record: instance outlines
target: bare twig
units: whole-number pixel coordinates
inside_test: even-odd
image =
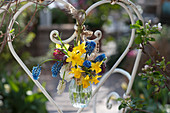
[[[22,31],[18,33],[15,37],[15,38],[25,31],[29,25],[32,21],[37,11],[37,3],[36,6],[34,13],[31,18],[31,19]],[[13,37],[13,39],[14,39],[14,38]]]
[[[0,29],[1,29],[6,16],[7,12],[6,10],[5,13],[3,15],[2,20],[0,24]],[[11,2],[10,2],[7,7],[7,10],[10,8]]]

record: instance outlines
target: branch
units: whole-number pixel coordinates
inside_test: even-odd
[[[149,57],[154,64],[156,64],[156,62],[153,58],[149,53],[150,52],[146,52],[143,45],[142,44],[143,48],[142,51],[143,49],[143,53],[145,53],[148,57],[149,55]],[[161,71],[163,70],[158,67],[160,66],[155,65],[156,67],[162,74],[167,80],[168,81],[169,80],[166,73],[163,71]],[[165,84],[169,91],[170,91],[170,89],[166,81]]]
[[[145,111],[147,110],[137,109],[138,108],[134,109],[132,107],[132,110],[139,111],[147,113],[151,113],[153,112]]]
[[[36,8],[32,17],[31,18],[31,19],[23,30],[16,35],[15,38],[25,31],[27,28],[28,26],[28,24],[29,26],[32,21],[37,11],[37,5],[36,3]],[[12,41],[14,39],[13,37]]]

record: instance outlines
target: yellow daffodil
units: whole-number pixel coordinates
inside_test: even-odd
[[[56,44],[56,48],[62,49],[66,49],[63,47],[62,48],[60,44]],[[64,46],[68,49],[70,45],[68,44],[64,44]]]
[[[84,61],[82,57],[81,59],[81,55],[79,52],[78,54],[74,51],[70,52],[69,50],[68,52],[68,56],[69,56],[66,60],[66,62],[72,62],[72,64],[73,68],[76,64],[82,66]]]
[[[102,71],[102,69],[100,67],[102,63],[103,62],[95,62],[97,63],[92,63],[91,66],[91,70],[94,71],[94,69],[96,73],[98,73]]]
[[[83,83],[83,88],[88,88],[86,87],[90,86],[89,80],[90,82],[90,77],[87,75],[84,79],[83,77],[82,85]]]
[[[92,80],[90,80],[93,85],[93,81],[96,85],[99,81],[98,78],[102,77],[97,75],[94,77],[92,75]]]
[[[74,47],[73,50],[74,51],[82,53],[80,54],[86,53],[85,47],[85,43],[84,42],[80,44],[80,42],[79,40],[78,46]]]
[[[81,70],[81,68],[77,68],[79,67],[75,68],[71,68],[71,72],[69,73],[73,73],[75,78],[80,78],[81,77],[81,73],[85,71]]]

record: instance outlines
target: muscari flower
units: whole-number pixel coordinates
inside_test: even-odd
[[[99,62],[104,61],[102,60],[106,58],[105,54],[100,54],[102,55],[97,56],[94,61],[95,62]]]
[[[57,61],[52,67],[51,72],[52,70],[52,76],[55,77],[56,77],[60,70],[63,65],[63,62],[59,61]]]
[[[38,80],[39,76],[41,72],[41,66],[37,65],[36,67],[34,66],[32,70],[32,75],[34,80]]]
[[[87,54],[90,55],[93,51],[96,45],[97,44],[93,41],[89,42],[90,41],[87,41],[85,46],[87,47],[85,49]]]
[[[84,66],[88,68],[92,67],[91,66],[91,62],[87,60],[86,59],[83,63],[83,67]]]

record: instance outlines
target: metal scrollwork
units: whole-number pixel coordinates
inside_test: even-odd
[[[135,33],[135,29],[132,29],[131,34],[131,36],[128,44],[122,55],[120,57],[110,70],[103,76],[96,88],[93,92],[92,97],[94,97],[100,88],[110,75],[115,72],[118,71],[124,75],[129,79],[129,82],[128,87],[125,94],[124,93],[124,98],[126,98],[130,96],[130,92],[133,84],[136,73],[139,63],[141,56],[142,49],[139,49],[134,66],[132,71],[131,76],[125,71],[120,69],[116,69],[116,68],[127,54],[129,52],[129,48],[132,46],[134,39]],[[17,18],[23,11],[25,9],[34,4],[35,3],[27,1],[25,0],[19,0],[19,2],[28,2],[20,8],[15,14],[12,19],[8,27],[7,32],[9,34],[8,37],[8,45],[11,52],[14,57],[21,66],[25,71],[28,75],[42,92],[47,98],[48,100],[56,106],[57,110],[59,113],[63,113],[54,100],[47,92],[40,83],[32,78],[32,74],[30,71],[17,54],[14,49],[12,43],[11,38],[10,31],[12,28],[14,23]],[[131,22],[131,24],[134,24],[135,23],[132,13],[127,6],[130,6],[139,19],[143,21],[143,19],[141,15],[135,5],[129,0],[102,0],[100,1],[99,1],[90,6],[85,12],[86,16],[88,16],[91,11],[95,8],[103,4],[104,4],[108,3],[112,5],[117,4],[124,8],[127,12],[130,18]],[[72,14],[73,18],[77,18],[75,16],[76,13],[78,13],[78,10],[74,8],[71,4],[63,0],[55,0],[56,2],[60,2],[69,13]],[[91,31],[86,30],[84,26],[83,31],[81,34],[84,40],[87,41],[91,41],[88,39],[87,38],[92,36],[93,34],[93,32]],[[59,33],[57,30],[53,30],[50,34],[50,38],[52,42],[61,44],[60,43],[56,36],[60,34]],[[106,104],[109,109],[110,109],[112,105],[108,103],[112,98],[113,100],[113,96],[117,98],[119,97],[118,93],[114,92],[111,92],[108,96],[107,102]],[[75,24],[75,31],[69,39],[63,40],[63,43],[68,43],[70,42],[77,37],[77,28]],[[97,42],[101,39],[102,35],[102,32],[98,30],[94,32],[94,36],[96,37],[93,41]],[[0,13],[2,13],[5,11],[6,7],[6,6],[1,8]],[[78,110],[77,113],[79,113],[85,108],[82,108]],[[14,2],[11,6],[15,5],[15,3]],[[45,0],[48,1],[52,1],[50,0]]]

